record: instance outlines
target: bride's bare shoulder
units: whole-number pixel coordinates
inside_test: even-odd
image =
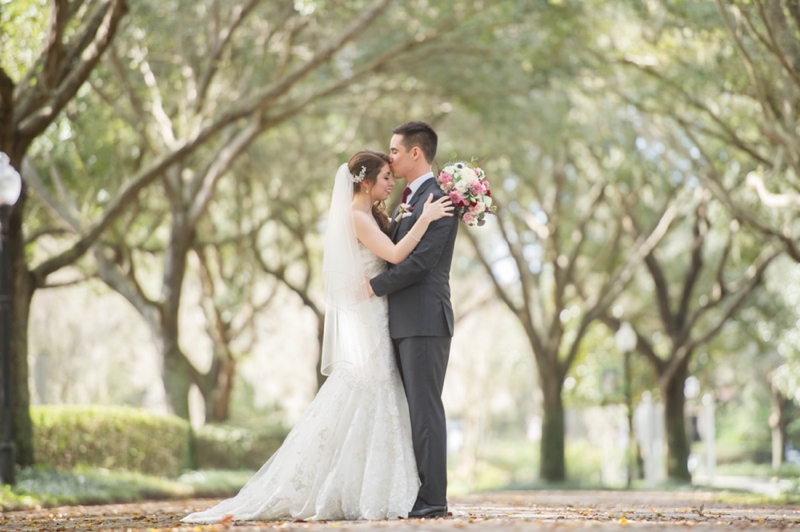
[[[367,213],[362,210],[353,208],[353,212],[354,220],[357,224],[361,223],[362,224],[366,223],[369,224],[374,224],[376,223],[372,214],[373,213]]]

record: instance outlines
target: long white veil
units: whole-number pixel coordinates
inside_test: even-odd
[[[326,307],[321,365],[323,375],[330,375],[334,370],[343,371],[354,379],[355,383],[364,383],[365,371],[380,341],[380,335],[377,318],[366,287],[366,275],[356,236],[352,210],[353,184],[347,164],[342,164],[336,173],[325,237],[323,264],[323,276]]]

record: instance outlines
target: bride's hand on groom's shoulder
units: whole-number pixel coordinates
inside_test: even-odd
[[[451,200],[446,195],[433,202],[433,193],[430,193],[424,205],[423,209],[422,216],[427,218],[430,223],[444,217],[452,217],[454,208]]]

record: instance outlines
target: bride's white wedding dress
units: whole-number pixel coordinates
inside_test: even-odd
[[[330,520],[347,519],[381,519],[406,517],[415,501],[419,485],[413,448],[407,402],[394,357],[388,326],[387,299],[374,297],[370,301],[381,333],[377,348],[371,351],[367,370],[356,379],[341,367],[334,370],[280,448],[235,496],[206,511],[194,513],[184,518],[184,522],[209,523],[225,519],[242,520],[300,519]],[[373,277],[386,268],[386,263],[359,244],[358,251],[366,276]]]

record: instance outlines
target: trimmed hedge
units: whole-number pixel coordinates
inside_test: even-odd
[[[197,469],[221,469],[234,470],[243,469],[258,470],[280,446],[286,435],[285,431],[273,429],[271,430],[255,431],[245,428],[226,425],[206,425],[195,431],[195,456]]]
[[[33,427],[35,462],[38,466],[59,471],[71,470],[77,467],[98,467],[113,470],[123,470],[173,478],[188,469],[258,470],[281,445],[287,433],[280,428],[256,430],[228,425],[207,425],[193,432],[188,422],[175,416],[161,416],[141,408],[85,405],[44,405],[31,408]]]
[[[175,416],[161,416],[140,408],[85,405],[47,405],[31,407],[33,427],[35,462],[40,466],[60,470],[70,470],[77,466],[91,466],[112,469],[120,469],[164,476],[176,476],[191,465],[190,443],[191,433],[189,423]]]

